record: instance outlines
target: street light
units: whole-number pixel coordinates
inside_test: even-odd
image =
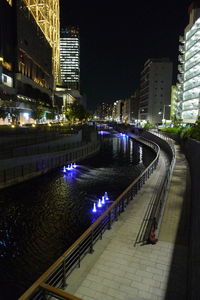
[[[145,111],[143,110],[145,109],[139,108],[138,113],[138,117],[137,124],[138,126],[140,121],[141,115],[141,113]]]
[[[164,104],[163,107],[163,119],[162,120],[164,126],[165,123],[165,107],[171,107],[171,105]]]

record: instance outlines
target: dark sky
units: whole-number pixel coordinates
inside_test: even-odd
[[[103,101],[109,102],[130,96],[139,85],[140,72],[146,60],[151,57],[157,58],[164,57],[168,57],[174,62],[174,79],[176,78],[178,57],[179,35],[183,33],[189,19],[187,10],[191,0],[175,0],[161,1],[155,0],[134,2],[136,1],[116,1],[106,0],[89,2],[85,1],[76,1],[60,0],[61,20],[61,26],[78,24],[80,28],[81,37],[80,41],[81,45],[81,91],[87,95],[89,108],[95,108],[96,104]]]

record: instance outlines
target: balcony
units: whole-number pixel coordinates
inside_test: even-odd
[[[182,84],[178,83],[180,84],[177,84],[177,92],[182,92],[183,91],[183,87]]]
[[[183,45],[179,45],[179,50],[183,55],[185,52],[185,46]]]
[[[183,74],[178,74],[177,78],[179,82],[179,83],[183,83],[184,79],[184,78]]]
[[[183,36],[179,36],[179,42],[184,44],[185,42],[185,40]]]
[[[183,65],[178,64],[180,65],[178,65],[178,70],[180,73],[184,73],[184,69]]]
[[[184,55],[181,55],[181,53],[178,57],[178,59],[180,63],[184,63],[185,59],[184,60]]]

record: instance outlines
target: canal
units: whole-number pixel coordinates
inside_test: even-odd
[[[81,162],[76,169],[65,174],[59,169],[32,180],[1,191],[0,198],[0,300],[15,300],[60,256],[91,224],[98,216],[98,212],[93,215],[92,210],[94,202],[106,192],[107,192],[112,202],[145,168],[152,161],[155,156],[151,150],[134,141],[126,137],[106,135],[101,135],[101,150],[97,155]]]

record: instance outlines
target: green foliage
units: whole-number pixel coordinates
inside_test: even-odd
[[[172,127],[174,128],[170,127],[168,127],[164,128],[164,127],[160,129],[162,132],[165,132],[177,135],[179,135],[180,131],[181,131],[181,127]]]
[[[78,120],[81,121],[86,120],[91,117],[89,113],[85,111],[84,107],[79,103],[78,102],[74,102],[74,103],[70,105],[68,109],[66,110],[65,114],[68,121],[73,123]]]
[[[189,125],[185,127],[180,127],[166,128],[162,128],[161,131],[166,132],[177,135],[179,135],[181,139],[194,138],[192,139],[200,140],[200,120],[198,120],[195,124]]]
[[[154,128],[154,125],[148,121],[147,122],[144,126],[144,129],[147,130]]]
[[[3,120],[7,117],[8,113],[4,108],[0,107],[0,118],[4,119]]]
[[[47,112],[46,115],[46,119],[49,120],[53,120],[55,117],[56,113],[53,109],[51,112]]]
[[[43,117],[44,111],[41,107],[37,106],[36,106],[34,110],[32,111],[31,116],[34,120],[39,120]]]
[[[191,127],[183,127],[185,128],[180,128],[179,134],[181,139],[185,139],[191,136]]]
[[[183,121],[183,119],[179,119],[175,116],[173,116],[172,121],[172,122],[174,125],[174,127],[181,127],[181,125]]]
[[[194,139],[200,140],[200,120],[199,120],[193,125],[192,125],[190,133],[190,137]]]

